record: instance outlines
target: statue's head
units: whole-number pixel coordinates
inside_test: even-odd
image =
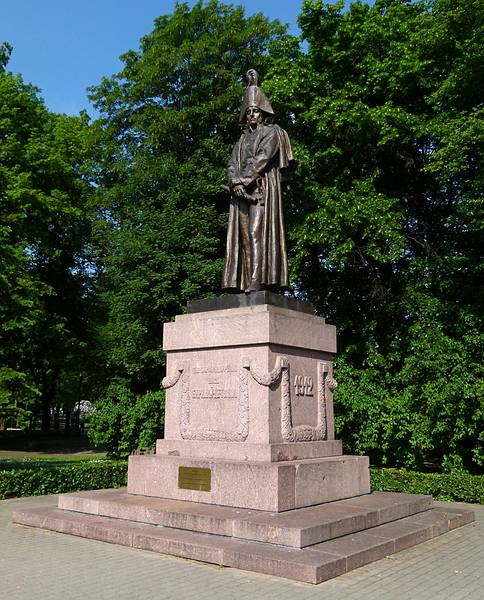
[[[246,74],[248,85],[246,89],[240,114],[240,122],[248,121],[247,122],[251,128],[256,114],[258,119],[257,124],[263,121],[266,115],[271,114],[275,114],[268,99],[262,90],[258,86],[258,74],[254,69],[250,69]]]
[[[263,111],[258,107],[256,105],[247,107],[246,112],[245,110],[246,120],[248,125],[251,129],[255,129],[259,124],[263,122],[265,116]]]

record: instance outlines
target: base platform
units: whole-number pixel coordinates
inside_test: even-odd
[[[133,455],[128,458],[128,493],[138,495],[165,498],[261,511],[274,511],[281,512],[368,494],[371,490],[367,456],[336,456],[295,461],[283,461],[273,462],[193,458],[181,456],[155,454],[151,455]],[[181,489],[178,479],[179,469],[183,468],[206,469],[210,472],[210,491],[203,491],[195,488]]]
[[[58,507],[17,511],[12,514],[15,523],[142,549],[316,584],[437,536],[474,520],[473,511],[433,508],[432,498],[428,496],[376,492],[372,494],[281,513],[227,507],[191,502],[132,495],[121,489],[83,492],[59,496]]]

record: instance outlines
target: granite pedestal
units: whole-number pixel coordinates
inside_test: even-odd
[[[341,441],[335,439],[332,392],[336,384],[332,372],[333,356],[336,351],[336,331],[304,303],[265,292],[196,302],[189,306],[189,312],[164,325],[163,342],[167,357],[167,372],[162,384],[166,390],[165,439],[156,441],[156,455],[130,456],[127,490],[107,490],[59,496],[58,509],[19,512],[13,516],[15,522],[135,547],[317,583],[473,520],[471,512],[445,513],[433,508],[430,496],[370,493],[368,457],[342,455]]]
[[[163,343],[167,356],[167,375],[163,381],[166,390],[165,439],[158,440],[155,456],[131,456],[129,462],[128,493],[268,511],[284,511],[370,493],[367,457],[342,455],[341,443],[334,439],[332,390],[336,384],[332,376],[332,359],[336,349],[336,330],[322,318],[307,312],[307,307],[302,303],[264,292],[258,294],[230,297],[225,301],[239,306],[224,309],[224,299],[199,303],[164,327]],[[209,476],[209,489],[179,486],[180,469],[190,469],[191,473]]]

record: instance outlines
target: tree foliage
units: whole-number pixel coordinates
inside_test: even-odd
[[[0,418],[27,417],[26,409],[41,401],[43,427],[48,428],[50,407],[54,400],[59,376],[68,363],[79,359],[79,347],[85,338],[87,280],[84,265],[84,244],[89,232],[89,223],[84,212],[87,186],[81,171],[85,118],[69,117],[50,113],[39,98],[37,89],[23,83],[22,78],[5,71],[6,64],[11,47],[4,43],[2,49],[0,79],[0,290],[2,301],[0,307]]]
[[[256,67],[281,125],[290,132],[299,166],[286,206],[293,294],[310,300],[338,329],[340,345],[335,371],[340,384],[335,393],[337,428],[349,452],[369,453],[375,463],[420,467],[430,460],[450,470],[483,466],[482,349],[483,98],[483,14],[480,0],[377,0],[372,6],[357,0],[345,11],[343,2],[305,1],[300,15],[301,37],[289,36],[278,22],[211,0],[192,6],[179,2],[171,15],[160,16],[137,50],[124,53],[122,72],[104,79],[89,92],[101,117],[95,122],[49,114],[34,89],[6,71],[11,46],[0,45],[0,258],[1,262],[0,409],[6,415],[29,403],[74,398],[88,390],[97,407],[89,425],[92,438],[119,456],[151,445],[162,429],[164,357],[161,346],[161,325],[183,311],[189,300],[219,293],[229,198],[222,192],[227,158],[239,132],[238,117],[245,70]]]
[[[301,171],[291,215],[292,271],[296,289],[338,326],[340,353],[336,368],[341,384],[336,393],[339,432],[352,451],[369,452],[376,461],[420,466],[428,457],[441,462],[443,455],[467,462],[483,463],[478,439],[483,417],[482,392],[482,261],[483,183],[482,166],[483,118],[482,79],[484,66],[482,44],[483,16],[481,2],[459,0],[377,0],[373,7],[357,1],[344,13],[342,1],[332,6],[320,0],[305,1],[300,21],[307,52],[301,50],[296,39],[287,40],[273,52],[268,90],[279,107],[284,107],[287,127],[292,130]]]

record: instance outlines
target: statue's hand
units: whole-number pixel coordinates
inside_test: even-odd
[[[244,186],[239,184],[239,185],[234,186],[232,189],[232,194],[236,197],[243,197],[245,194]]]

